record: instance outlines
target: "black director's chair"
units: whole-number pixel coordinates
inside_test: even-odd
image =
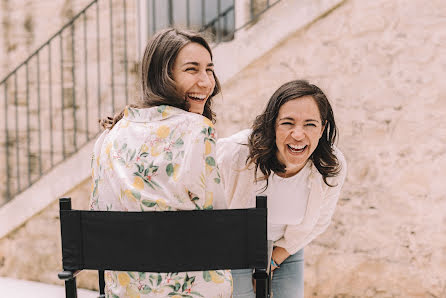
[[[270,289],[269,262],[272,250],[271,243],[267,241],[267,218],[266,197],[259,195],[256,199],[257,207],[248,209],[150,212],[127,212],[71,210],[71,198],[60,198],[60,217],[62,244],[63,272],[59,273],[59,278],[65,281],[66,298],[77,298],[76,275],[83,269],[99,270],[99,279],[100,297],[104,297],[104,270],[152,272],[175,272],[254,268],[253,277],[256,281],[256,297],[270,297]]]

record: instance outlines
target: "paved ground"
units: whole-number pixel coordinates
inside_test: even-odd
[[[21,280],[0,277],[0,289],[1,297],[16,298],[64,298],[65,294],[64,287],[60,286],[41,283],[37,282]],[[78,298],[97,298],[99,294],[96,292],[91,291],[82,289],[78,289]]]

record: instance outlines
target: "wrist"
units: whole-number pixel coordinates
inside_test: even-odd
[[[272,258],[271,259],[271,267],[278,268],[281,266]]]

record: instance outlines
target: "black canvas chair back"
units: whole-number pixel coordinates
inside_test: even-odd
[[[72,210],[70,198],[60,198],[60,217],[62,245],[63,272],[59,273],[59,278],[65,280],[66,298],[77,298],[76,281],[76,274],[84,269],[99,270],[100,297],[104,297],[103,270],[154,272],[177,272],[253,268],[256,281],[256,297],[269,297],[269,260],[271,248],[267,240],[267,220],[266,197],[260,196],[257,199],[257,208],[243,209],[151,212],[129,212]]]

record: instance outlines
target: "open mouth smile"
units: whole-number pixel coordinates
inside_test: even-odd
[[[205,101],[207,97],[207,95],[195,93],[188,93],[186,96],[188,99],[199,102]]]
[[[304,152],[308,146],[306,145],[293,145],[287,144],[287,147],[290,152],[296,154]]]

